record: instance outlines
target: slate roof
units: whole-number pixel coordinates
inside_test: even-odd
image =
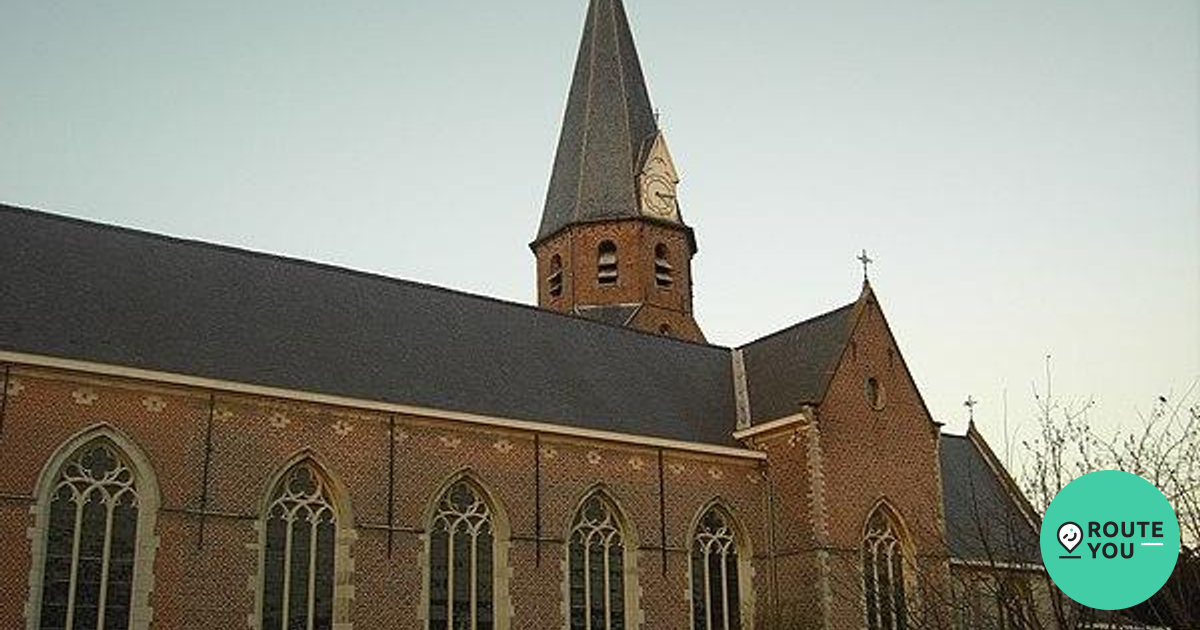
[[[1018,500],[1006,488],[1006,484],[996,475],[986,456],[970,437],[942,434],[940,452],[947,539],[952,557],[962,560],[1042,565],[1037,533],[1018,505]]]
[[[818,404],[822,399],[851,332],[856,302],[812,318],[742,346],[752,423],[759,423],[798,413],[804,404]]]
[[[730,446],[735,415],[729,350],[620,328],[526,306],[330,266],[152,234],[0,205],[0,349],[379,401]]]
[[[645,152],[658,129],[631,32],[621,0],[591,0],[581,41],[541,222],[535,242],[546,239],[570,224],[618,218],[639,216],[636,181]]]

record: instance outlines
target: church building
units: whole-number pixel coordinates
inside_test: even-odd
[[[679,171],[654,114],[622,0],[590,0],[546,200],[532,243],[538,299],[536,307],[338,267],[115,227],[25,208],[0,207],[0,630],[741,630],[992,627],[1003,622],[964,585],[997,566],[1018,583],[1041,576],[1035,514],[973,426],[966,437],[944,435],[922,399],[871,284],[848,292],[846,305],[733,348],[708,343],[693,310],[693,262],[698,242],[677,195]]]

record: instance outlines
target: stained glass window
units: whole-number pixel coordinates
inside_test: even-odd
[[[261,616],[263,630],[331,630],[333,625],[335,558],[338,517],[327,482],[310,462],[297,465],[284,474],[274,492],[266,513]]]
[[[615,507],[600,495],[592,495],[580,508],[575,518],[568,545],[568,564],[571,630],[625,630],[625,543]]]
[[[868,522],[867,531],[863,544],[862,553],[867,624],[868,630],[904,630],[907,626],[903,550],[897,527],[887,511],[882,507],[875,510]]]
[[[691,556],[693,623],[694,630],[740,630],[741,620],[738,560],[738,543],[728,515],[714,506],[706,512],[698,524],[694,537]]]
[[[78,449],[63,465],[51,494],[39,621],[39,630],[129,630],[138,533],[139,509],[137,477],[116,446],[106,440],[95,440]]]
[[[466,480],[455,483],[440,499],[433,519],[430,537],[429,630],[494,630],[494,617],[493,547],[494,535],[491,511],[478,490]]]

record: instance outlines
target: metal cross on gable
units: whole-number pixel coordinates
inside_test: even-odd
[[[969,420],[972,424],[974,420],[973,412],[975,406],[979,403],[969,394],[963,404],[963,406],[967,408],[969,413]]]
[[[864,248],[860,255],[856,258],[862,264],[864,281],[868,280],[868,265],[872,264],[874,260],[868,256],[867,252]]]

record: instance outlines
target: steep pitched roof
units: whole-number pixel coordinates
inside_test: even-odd
[[[715,444],[731,444],[735,413],[729,349],[656,336],[507,302],[330,266],[152,234],[0,205],[0,349],[371,400]]]
[[[1001,563],[1042,564],[1037,532],[1029,516],[1031,509],[986,445],[972,427],[972,434],[965,436],[941,434],[940,457],[947,539],[952,557],[959,560]]]
[[[751,422],[758,423],[798,413],[804,404],[818,404],[822,399],[849,338],[857,310],[858,301],[812,318],[742,346],[750,408]]]
[[[570,224],[608,219],[639,216],[635,178],[649,143],[658,130],[632,35],[621,0],[591,0],[572,81],[541,223],[535,242],[549,237]]]

